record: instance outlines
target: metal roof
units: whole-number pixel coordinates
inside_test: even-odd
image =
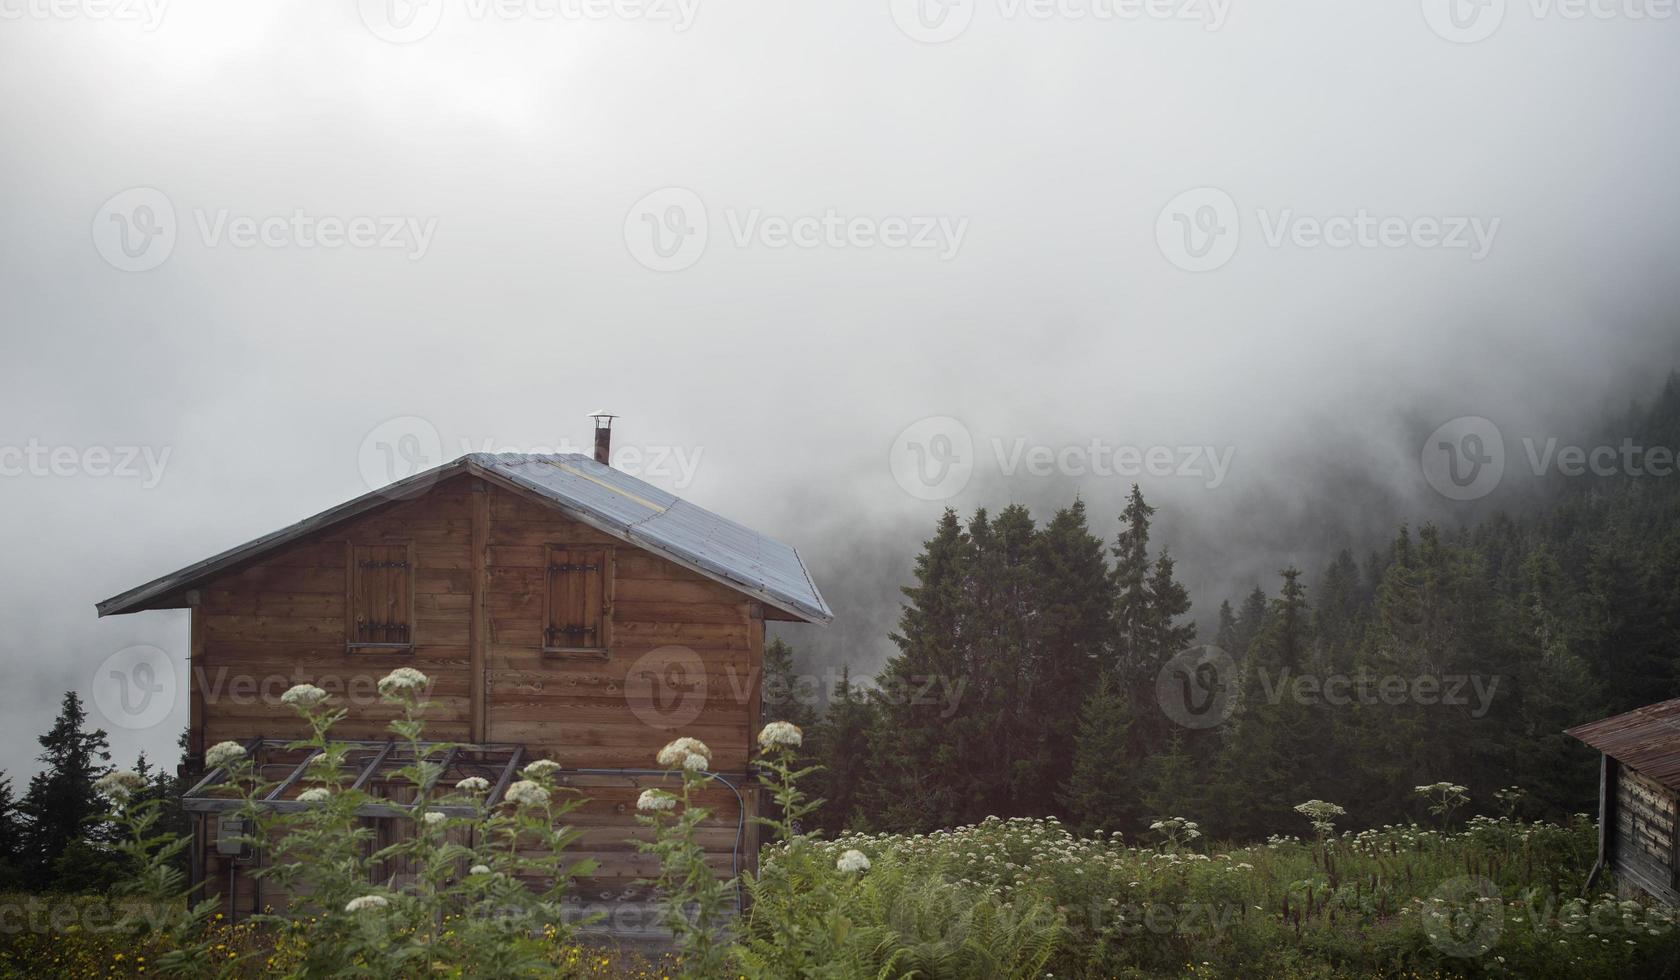
[[[1574,727],[1565,732],[1606,755],[1670,788],[1680,790],[1680,698],[1645,706],[1623,714]]]
[[[795,549],[580,454],[473,453],[394,483],[312,517],[182,569],[97,604],[100,616],[185,605],[184,593],[207,580],[252,562],[270,551],[374,509],[424,492],[437,481],[468,473],[531,496],[600,531],[663,557],[805,621],[827,624],[834,618]]]

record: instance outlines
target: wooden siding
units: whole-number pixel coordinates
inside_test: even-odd
[[[747,767],[757,713],[763,635],[761,606],[749,597],[568,518],[548,505],[464,475],[274,552],[245,569],[208,582],[193,613],[192,744],[198,750],[224,740],[302,736],[305,727],[278,699],[291,684],[314,683],[333,693],[350,714],[333,731],[343,738],[384,738],[393,712],[379,702],[374,682],[396,666],[418,667],[433,680],[426,738],[436,740],[525,743],[528,758],[551,758],[568,768],[649,769],[659,746],[680,734],[702,738],[714,751],[714,770],[739,773]],[[610,618],[606,656],[543,651],[550,549],[610,549]],[[409,648],[353,647],[352,555],[357,547],[405,548],[410,560],[412,644]],[[579,788],[591,800],[577,816],[585,835],[577,853],[602,862],[596,890],[605,893],[652,868],[633,848],[635,797],[647,780],[578,777]],[[705,830],[709,859],[724,874],[731,867],[739,812],[733,792],[721,788],[706,795],[716,825]],[[227,868],[206,839],[207,875],[226,879]]]
[[[1676,793],[1643,773],[1625,766],[1618,766],[1614,782],[1614,801],[1611,808],[1614,831],[1610,846],[1612,867],[1618,876],[1670,904],[1680,903],[1680,891],[1676,891]]]

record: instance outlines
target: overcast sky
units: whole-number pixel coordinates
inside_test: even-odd
[[[0,658],[1,768],[25,774],[64,689],[89,695],[113,653],[151,643],[186,664],[186,617],[163,611],[96,620],[93,602],[364,492],[387,471],[477,450],[586,445],[591,409],[612,409],[649,480],[799,546],[839,615],[835,628],[782,631],[827,659],[877,667],[914,551],[942,509],[1029,503],[1041,517],[1082,493],[1106,538],[1131,478],[1114,459],[1171,460],[1141,477],[1206,622],[1220,598],[1344,543],[1369,548],[1403,519],[1471,520],[1531,477],[1520,440],[1573,439],[1677,366],[1680,22],[1637,0],[1578,19],[1526,0],[1448,10],[1450,0],[1108,3],[771,3],[424,0],[420,3],[0,0],[0,310],[6,380],[0,387]],[[1499,492],[1461,501],[1434,490],[1419,453],[1435,427],[1469,416],[1492,421],[1508,450]],[[138,747],[166,755],[186,717],[185,697],[147,727],[132,731],[96,712],[126,764]]]

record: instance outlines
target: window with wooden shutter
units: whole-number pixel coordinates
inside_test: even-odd
[[[347,632],[349,646],[410,647],[414,643],[413,628],[414,607],[412,546],[408,543],[369,545],[352,544],[349,549],[348,572],[349,587]]]
[[[585,653],[605,656],[610,642],[611,610],[611,571],[612,549],[600,547],[555,546],[547,548],[546,591],[543,642],[544,652]]]

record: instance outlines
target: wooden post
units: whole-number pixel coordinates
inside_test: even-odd
[[[195,769],[205,750],[204,737],[205,711],[203,686],[205,677],[204,652],[206,637],[206,617],[202,605],[189,608],[190,626],[189,683],[189,727],[186,763],[190,772]]]
[[[486,702],[489,636],[487,611],[488,575],[487,569],[490,514],[490,489],[481,479],[473,478],[471,488],[471,597],[469,627],[469,683],[470,741],[481,744],[487,741],[487,706]]]
[[[760,785],[752,762],[757,750],[757,736],[763,724],[763,659],[765,630],[763,605],[755,601],[748,603],[749,627],[749,676],[747,712],[747,778],[743,787],[743,804],[747,810],[745,817],[747,822],[743,845],[745,851],[743,868],[757,875],[760,835],[759,825],[752,821],[760,812]]]

